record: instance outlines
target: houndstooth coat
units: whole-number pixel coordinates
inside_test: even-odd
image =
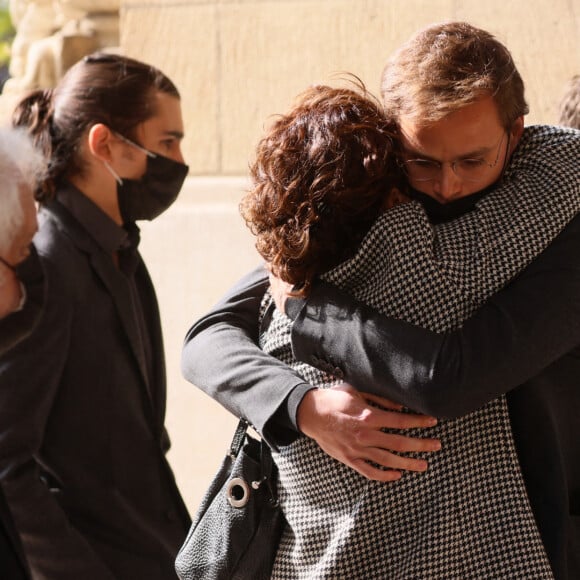
[[[425,473],[406,472],[400,481],[388,483],[369,481],[324,453],[313,440],[303,437],[274,455],[279,469],[279,494],[287,523],[271,577],[277,579],[474,579],[497,578],[548,579],[553,577],[527,497],[514,446],[505,397],[501,397],[460,419],[442,420],[433,430],[408,432],[412,435],[441,438],[443,450],[429,457],[430,469]],[[368,233],[355,256],[322,277],[386,314],[442,332],[455,328],[492,294],[505,285],[544,249],[580,209],[580,187],[577,175],[578,133],[552,127],[538,126],[527,128],[500,187],[480,201],[474,211],[452,222],[432,228],[421,206],[414,202],[396,207],[380,217]],[[336,379],[293,358],[290,343],[290,320],[276,310],[260,339],[262,348],[298,370],[309,382],[323,389],[336,383]],[[263,313],[272,305],[268,295],[263,303]]]

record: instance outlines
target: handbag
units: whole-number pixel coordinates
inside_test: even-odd
[[[277,471],[268,444],[248,434],[248,422],[241,418],[235,432],[230,448],[204,497],[201,502],[187,537],[177,556],[175,567],[180,580],[264,580],[269,579],[284,524],[284,518],[278,500],[276,487]]]

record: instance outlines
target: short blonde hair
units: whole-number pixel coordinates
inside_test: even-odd
[[[524,84],[508,49],[490,33],[464,22],[450,22],[433,25],[419,32],[400,48],[387,63],[382,75],[381,92],[386,113],[392,116],[397,123],[403,116],[420,125],[429,125],[468,105],[488,96],[494,97],[503,126],[508,130],[517,118],[528,113],[529,109],[524,96]]]

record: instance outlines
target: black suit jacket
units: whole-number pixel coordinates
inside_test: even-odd
[[[506,392],[516,447],[531,504],[557,580],[575,580],[580,577],[580,215],[576,217],[541,255],[507,287],[493,297],[457,332],[439,334],[381,315],[331,285],[315,284],[308,299],[290,306],[295,320],[291,337],[296,358],[332,374],[339,374],[360,390],[390,398],[416,410],[440,417],[456,417],[471,411]],[[287,444],[298,436],[296,410],[305,392],[311,388],[302,377],[276,359],[268,356],[256,346],[259,330],[257,323],[260,304],[268,284],[267,272],[260,268],[246,276],[205,316],[189,329],[182,357],[183,375],[236,415],[246,417],[273,446]]]
[[[3,494],[0,490],[0,567],[1,577],[11,580],[27,580],[30,575],[18,534],[13,523],[11,513]]]
[[[20,280],[26,288],[27,298],[23,309],[0,320],[0,357],[29,335],[40,317],[44,296],[44,278],[37,254],[33,247],[30,255],[18,268],[18,275]],[[14,525],[11,514],[3,493],[0,487],[0,570],[3,576],[12,580],[29,579],[30,575],[19,537]]]
[[[44,297],[44,277],[41,265],[36,251],[32,246],[30,255],[16,267],[17,275],[20,281],[24,285],[26,292],[26,300],[23,309],[0,319],[0,356],[6,352],[31,333],[33,328],[39,320],[43,305]]]
[[[0,475],[5,494],[34,577],[63,580],[142,579],[158,580],[175,577],[173,561],[191,523],[165,456],[169,443],[164,427],[166,389],[162,339],[153,286],[140,257],[135,277],[144,304],[155,356],[149,371],[139,345],[138,329],[126,279],[109,256],[63,206],[55,202],[41,211],[41,227],[34,241],[45,271],[47,289],[45,309],[32,335],[0,358]]]

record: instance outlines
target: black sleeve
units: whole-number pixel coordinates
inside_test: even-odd
[[[26,300],[23,309],[0,320],[0,355],[8,351],[32,332],[40,317],[44,301],[45,286],[44,275],[41,263],[35,248],[32,245],[30,255],[17,268],[17,274],[26,291]]]
[[[258,324],[260,305],[269,283],[267,272],[263,267],[259,267],[243,278],[216,304],[213,309],[194,324],[186,336],[182,357],[182,371],[185,378],[208,394],[236,416],[245,418],[274,446],[288,443],[297,437],[295,417],[297,407],[305,393],[314,387],[304,382],[303,378],[283,363],[262,351],[258,345],[259,328]]]
[[[534,376],[580,343],[580,218],[578,215],[542,254],[513,282],[486,302],[459,330],[442,335],[382,315],[328,284],[318,283],[306,302],[289,304],[288,313],[296,316],[293,326],[292,343],[296,358],[314,366],[331,364],[342,369],[347,380],[360,390],[388,397],[417,411],[441,417],[456,417],[472,411]]]
[[[46,426],[50,420],[53,404],[58,396],[60,379],[66,362],[74,309],[73,300],[68,290],[69,282],[62,269],[52,267],[46,258],[41,258],[44,275],[44,303],[38,320],[29,335],[0,357],[0,483],[22,542],[26,557],[35,577],[64,579],[114,580],[105,563],[73,525],[56,496],[42,480],[43,467],[37,458],[44,441]]]

